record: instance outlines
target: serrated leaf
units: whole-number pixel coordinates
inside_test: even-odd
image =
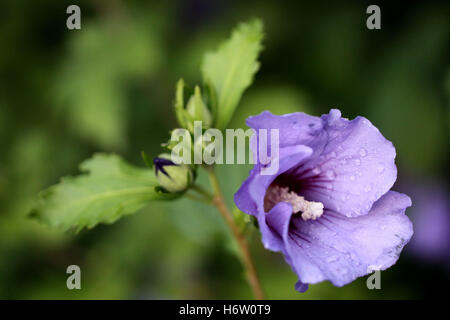
[[[202,65],[202,73],[205,83],[209,84],[215,89],[217,96],[217,114],[215,118],[215,128],[224,129],[228,123],[245,89],[252,83],[254,74],[256,73],[259,67],[259,63],[257,59],[262,47],[261,43],[263,38],[263,26],[261,20],[253,20],[252,22],[240,24],[232,34],[231,38],[221,45],[216,52],[207,53],[204,57]],[[215,110],[215,106],[212,106],[212,110]]]
[[[176,198],[177,194],[164,193],[157,189],[158,185],[153,170],[136,167],[128,164],[117,155],[105,154],[97,154],[80,165],[80,169],[84,174],[74,177],[68,177],[62,178],[61,182],[42,192],[39,202],[30,215],[53,227],[59,228],[63,230],[74,229],[78,232],[85,227],[91,228],[100,223],[112,223],[123,216],[134,213],[152,200]]]

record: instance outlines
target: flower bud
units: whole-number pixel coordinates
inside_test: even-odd
[[[179,123],[182,127],[188,129],[192,134],[194,130],[194,121],[202,121],[202,128],[209,128],[212,124],[212,116],[210,111],[204,102],[201,92],[200,87],[196,86],[193,93],[185,105],[184,101],[185,89],[185,85],[184,80],[180,79],[177,84],[176,89],[176,94],[174,103],[176,116]]]
[[[173,162],[170,154],[164,153],[153,159],[154,165],[156,178],[160,186],[169,192],[179,192],[183,191],[188,188],[193,179],[193,174],[190,166],[182,164],[178,165]]]
[[[187,104],[186,109],[187,113],[191,116],[191,121],[187,121],[188,130],[193,132],[193,121],[202,121],[203,128],[210,128],[212,121],[211,114],[206,105],[204,104],[200,89],[197,85],[194,92],[194,93],[190,98]]]

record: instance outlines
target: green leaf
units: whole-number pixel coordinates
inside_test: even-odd
[[[207,85],[211,85],[215,89],[217,96],[217,114],[215,118],[215,126],[220,129],[224,129],[228,123],[245,89],[252,83],[254,74],[256,73],[259,67],[259,63],[257,59],[262,47],[261,43],[263,38],[263,26],[261,20],[252,20],[252,22],[240,24],[232,34],[230,39],[223,43],[216,52],[207,53],[204,57],[202,65],[202,72],[204,80]],[[212,110],[215,110],[215,106],[212,106]]]
[[[175,198],[179,194],[170,194],[159,191],[157,182],[153,170],[135,167],[128,164],[117,155],[103,154],[97,154],[80,165],[80,170],[86,174],[74,177],[64,177],[59,184],[53,186],[41,193],[39,202],[30,215],[53,227],[59,228],[63,230],[74,229],[78,232],[85,227],[91,228],[100,223],[112,223],[123,216],[134,213],[152,200]]]

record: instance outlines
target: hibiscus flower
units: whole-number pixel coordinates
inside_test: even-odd
[[[396,180],[395,148],[370,121],[363,117],[358,117],[353,120],[342,118],[340,110],[332,109],[329,114],[316,117],[301,113],[295,113],[278,116],[267,111],[247,119],[247,123],[254,131],[251,144],[253,154],[257,155],[261,132],[270,132],[262,129],[279,129],[279,156],[270,161],[278,161],[279,169],[276,174],[268,175],[262,172],[267,164],[256,163],[249,176],[235,195],[235,203],[243,211],[257,218],[264,246],[268,249],[282,252],[286,261],[297,275],[299,280],[296,285],[297,290],[303,292],[312,284],[327,280],[337,286],[342,286],[375,270],[383,270],[395,264],[401,251],[413,234],[412,225],[404,210],[412,204],[410,198],[406,195],[390,190]]]

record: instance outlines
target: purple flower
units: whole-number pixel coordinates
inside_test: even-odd
[[[395,148],[367,119],[360,117],[350,121],[341,117],[340,110],[332,109],[329,114],[315,117],[302,113],[294,113],[281,116],[274,115],[267,111],[247,119],[247,123],[255,132],[251,144],[254,155],[258,152],[259,129],[279,129],[279,157],[271,161],[279,161],[279,171],[274,175],[261,174],[262,164],[256,163],[249,176],[235,195],[235,203],[243,211],[256,217],[258,221],[264,246],[268,249],[282,252],[287,262],[299,278],[295,288],[302,292],[307,291],[308,285],[328,280],[337,286],[343,286],[375,269],[384,270],[396,262],[402,249],[412,236],[412,224],[404,212],[411,204],[410,197],[390,190],[396,179]]]
[[[415,199],[415,204],[411,211],[411,218],[414,223],[415,229],[415,234],[408,248],[408,252],[413,254],[427,262],[442,263],[450,270],[450,203],[448,197],[448,191],[444,184],[438,181],[433,181],[423,178],[419,180],[410,177],[407,182],[401,185],[403,189],[408,191]]]

